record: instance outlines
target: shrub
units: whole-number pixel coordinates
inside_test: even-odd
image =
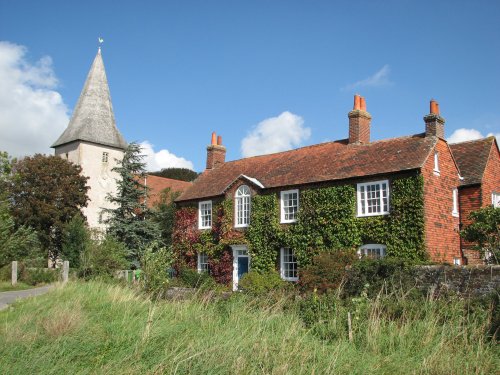
[[[156,241],[147,247],[141,260],[141,267],[143,274],[142,283],[143,281],[145,290],[154,294],[161,294],[161,292],[165,290],[169,283],[169,270],[173,263],[173,253],[171,247],[160,247],[158,243]]]
[[[127,268],[128,264],[126,257],[128,252],[126,246],[108,234],[102,241],[94,240],[89,245],[81,255],[80,264],[78,275],[87,279],[94,277],[98,277],[103,276],[108,277],[112,277],[117,270]]]
[[[346,283],[343,288],[343,292],[348,296],[353,296],[360,295],[365,288],[369,296],[375,295],[384,287],[391,291],[395,288],[409,290],[415,281],[414,267],[418,262],[402,259],[387,257],[388,258],[376,259],[364,258],[354,263],[347,273]]]
[[[203,272],[199,273],[195,270],[191,268],[185,267],[181,267],[178,274],[178,278],[182,284],[188,287],[195,288],[214,286],[215,282],[207,272]]]
[[[324,252],[312,258],[312,263],[304,268],[300,275],[300,279],[299,284],[304,291],[311,291],[315,290],[320,294],[338,288],[346,277],[346,268],[358,260],[353,250],[341,250],[333,252]]]
[[[266,294],[271,291],[276,290],[281,290],[287,287],[287,281],[282,280],[278,272],[274,270],[270,271],[261,272],[257,271],[251,271],[247,273],[243,276],[239,282],[239,287],[246,292],[251,294],[258,295]]]
[[[71,267],[75,268],[79,268],[80,258],[81,254],[85,252],[86,248],[91,244],[90,234],[85,222],[85,219],[79,214],[73,217],[65,226],[63,235],[62,252],[62,256],[64,260],[68,260]]]
[[[35,285],[52,283],[59,280],[60,273],[60,269],[35,268],[23,268],[21,273],[19,279],[27,284],[35,286]]]

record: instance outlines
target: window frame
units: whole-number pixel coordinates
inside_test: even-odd
[[[250,223],[251,207],[251,190],[249,186],[245,185],[240,185],[236,191],[234,197],[235,203],[234,224],[235,228],[241,228],[248,227]],[[248,198],[248,210],[246,211],[248,216],[247,219],[247,223],[238,224],[239,214],[239,207],[240,209],[239,201],[243,201],[241,205],[242,210],[243,214],[245,212],[244,207],[245,203],[244,203],[243,199]],[[248,189],[248,195],[244,195],[240,196],[237,195],[240,190],[245,187]],[[245,218],[242,214],[242,219],[246,219]]]
[[[294,252],[292,248],[288,247],[281,247],[280,252],[280,275],[283,280],[290,281],[297,281],[299,280],[298,271],[298,264],[297,259]],[[295,270],[296,276],[285,276],[286,271],[290,271],[287,269],[285,269],[285,264],[295,264]],[[285,262],[284,257],[286,249],[287,250],[291,251],[291,256],[294,258],[295,262]]]
[[[102,155],[102,163],[108,163],[109,159],[109,152],[103,152]]]
[[[491,195],[492,200],[492,204],[494,208],[499,208],[500,206],[500,192],[493,191]]]
[[[361,246],[357,249],[357,254],[360,258],[368,256],[363,250],[381,250],[380,255],[376,258],[373,259],[380,259],[384,258],[387,254],[387,246],[382,244],[365,244]]]
[[[209,273],[209,259],[207,254],[203,252],[199,252],[198,254],[197,261],[197,269],[198,273],[206,272]],[[202,258],[204,258],[205,262],[202,262]]]
[[[290,189],[292,190],[281,191],[280,194],[280,223],[293,223],[297,222],[297,217],[300,205],[300,198],[299,189]],[[285,214],[284,199],[284,195],[286,195],[287,194],[297,194],[297,208],[294,219],[285,219]],[[293,206],[288,206],[291,207]]]
[[[452,199],[453,203],[452,210],[452,216],[457,217],[459,216],[459,204],[458,200],[459,200],[458,192],[458,188],[454,188],[452,191]]]
[[[208,200],[204,201],[200,201],[198,204],[198,229],[211,229],[212,225],[212,215],[213,211],[212,209],[213,207],[212,202],[211,200]],[[202,209],[202,205],[204,205],[205,204],[210,204],[210,224],[207,226],[203,226]]]
[[[439,162],[439,153],[440,152],[436,151],[434,153],[434,168],[433,170],[434,174],[439,176],[440,175]]]
[[[378,181],[373,181],[361,183],[357,183],[356,193],[357,203],[357,217],[365,217],[385,215],[390,215],[390,185],[389,180],[376,180]],[[375,212],[369,213],[367,212],[363,213],[362,210],[361,187],[365,187],[364,192],[365,196],[364,201],[366,205],[366,211],[368,211],[367,199],[366,194],[366,187],[370,185],[380,185],[380,189],[385,182],[387,189],[386,195],[387,201],[387,211],[384,211],[384,205],[383,198],[384,200],[383,194],[380,194],[380,202],[381,212]],[[382,189],[379,190],[382,192]]]

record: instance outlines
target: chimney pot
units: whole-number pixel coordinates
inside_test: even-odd
[[[212,132],[211,143],[212,145],[216,145],[217,144],[216,139],[216,132]]]
[[[222,145],[222,136],[219,135],[217,139],[217,145]]]
[[[354,103],[353,110],[359,110],[360,108],[360,96],[357,94],[355,94],[354,97]]]
[[[430,104],[430,112],[431,114],[435,114],[439,115],[440,114],[439,109],[439,105],[437,101],[433,99],[431,99]]]
[[[349,144],[366,144],[370,142],[370,128],[371,116],[366,110],[366,103],[365,98],[360,96],[357,93],[354,97],[354,107],[352,111],[348,113],[349,123]]]
[[[366,111],[367,110],[366,107],[366,101],[364,97],[360,97],[360,108],[362,111]]]
[[[430,113],[424,117],[424,121],[426,126],[426,136],[435,136],[444,139],[444,129],[445,119],[440,116],[440,112],[439,105],[437,101],[431,98],[430,105]]]

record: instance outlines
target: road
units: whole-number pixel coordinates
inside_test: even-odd
[[[16,301],[16,300],[39,295],[46,293],[52,286],[48,285],[49,286],[45,286],[31,289],[15,291],[0,292],[0,311],[8,307],[8,305]]]

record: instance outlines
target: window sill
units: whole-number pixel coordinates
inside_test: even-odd
[[[440,171],[438,170],[433,170],[433,174],[436,176],[440,176]]]
[[[210,227],[198,227],[199,230],[207,230],[212,229],[211,225]]]
[[[297,222],[297,220],[285,221],[281,220],[283,221],[280,221],[280,224],[292,224]]]
[[[455,217],[459,217],[459,213],[457,212],[452,212],[452,216]]]
[[[294,282],[300,281],[299,280],[298,276],[297,278],[288,278],[283,277],[281,278],[285,281]]]
[[[366,217],[381,216],[385,216],[390,214],[390,212],[386,212],[382,213],[377,213],[363,214],[359,214],[358,212],[357,217]]]

